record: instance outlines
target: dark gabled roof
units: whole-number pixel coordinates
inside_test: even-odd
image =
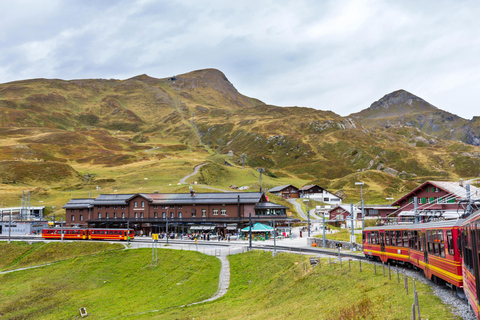
[[[132,198],[135,194],[100,194],[95,200],[93,204],[96,205],[126,205],[128,199]]]
[[[68,209],[75,209],[92,208],[93,206],[93,202],[96,200],[92,198],[87,198],[85,199],[71,199],[68,203],[63,206],[63,208]]]
[[[277,192],[279,192],[283,190],[288,187],[292,187],[298,190],[298,188],[292,185],[281,185],[283,186],[278,186],[273,188],[268,191],[268,192],[272,193]]]
[[[313,185],[306,185],[300,188],[299,190],[304,191],[308,190],[314,187],[317,187],[323,190],[327,190],[315,184],[311,184]]]
[[[168,204],[172,203],[181,204],[230,204],[234,203],[249,204],[255,204],[262,201],[263,192],[226,192],[224,193],[193,193],[193,196],[189,193],[160,194],[162,193],[147,194],[152,201],[153,204]]]
[[[281,205],[269,202],[260,202],[262,203],[258,203],[254,208],[255,209],[288,209],[288,207]]]

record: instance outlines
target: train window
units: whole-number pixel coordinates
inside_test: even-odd
[[[376,231],[375,234],[375,244],[379,244],[380,243],[379,240],[379,231]]]
[[[110,231],[110,235],[113,235],[113,231]]]
[[[368,244],[372,244],[372,232],[370,232],[367,234]]]
[[[391,232],[387,231],[385,233],[385,243],[388,247],[390,244],[390,233]]]
[[[428,230],[430,231],[427,231],[427,236],[428,248],[428,252],[429,254],[433,254],[433,246],[432,231]]]
[[[114,231],[114,235],[118,235],[118,232],[116,231]]]
[[[418,231],[417,246],[419,251],[423,251],[422,242],[422,232],[420,231]]]
[[[439,249],[438,244],[439,246],[437,232],[438,231],[434,230],[432,231],[433,245],[433,254],[437,256],[439,255]]]
[[[402,240],[401,231],[396,231],[397,247],[402,247]]]
[[[437,230],[437,234],[439,249],[439,253],[440,257],[445,258],[445,247],[444,243],[443,230]]]
[[[404,230],[403,233],[403,247],[408,247],[408,235],[406,230]]]
[[[390,242],[392,246],[396,246],[395,235],[395,231],[391,231],[390,234]]]
[[[102,235],[106,233],[104,231],[100,231],[100,235],[101,233]]]

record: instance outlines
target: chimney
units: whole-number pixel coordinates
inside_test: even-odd
[[[190,191],[191,197],[194,197],[195,195],[195,193],[192,187],[190,185]]]
[[[463,179],[460,178],[459,182],[459,186],[462,187],[463,187]]]

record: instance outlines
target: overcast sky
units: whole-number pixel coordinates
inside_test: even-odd
[[[161,78],[206,68],[220,69],[240,93],[260,99],[266,103],[281,106],[302,106],[333,111],[343,116],[362,110],[386,94],[399,89],[404,89],[443,109],[468,119],[480,113],[480,1],[300,1],[249,1],[205,1],[201,0],[179,1],[115,1],[81,0],[77,1],[3,0],[0,4],[0,83],[35,78],[83,79],[90,78],[125,79],[141,74]]]

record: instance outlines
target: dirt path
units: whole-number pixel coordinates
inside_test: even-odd
[[[199,169],[203,166],[207,165],[209,163],[204,163],[199,165],[198,165],[194,167],[194,169],[193,173],[190,174],[181,179],[180,178],[180,183],[183,184],[189,184],[185,182],[187,181],[186,180],[191,177],[195,175],[199,172]]]

